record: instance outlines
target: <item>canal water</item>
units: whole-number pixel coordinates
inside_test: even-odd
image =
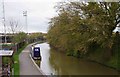
[[[98,63],[90,62],[80,59],[74,58],[76,57],[67,56],[64,54],[60,52],[50,48],[49,44],[47,43],[41,43],[43,44],[38,44],[35,46],[39,46],[41,48],[41,52],[42,60],[40,63],[40,69],[47,75],[52,75],[50,74],[55,75],[117,75],[118,73],[117,71],[112,69],[99,64]]]

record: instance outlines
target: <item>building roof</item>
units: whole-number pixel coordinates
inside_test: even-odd
[[[0,56],[12,56],[13,54],[13,50],[0,50]]]

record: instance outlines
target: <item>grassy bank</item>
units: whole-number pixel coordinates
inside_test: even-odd
[[[97,51],[93,53],[89,54],[89,56],[86,56],[84,58],[87,59],[88,61],[92,61],[92,62],[98,63],[102,65],[115,69],[115,70],[120,70],[120,68],[118,68],[119,64],[118,62],[119,60],[118,60],[118,54],[117,53],[116,54],[114,54],[114,56],[111,56],[111,58],[106,58],[107,57],[107,55],[106,56],[102,54],[104,53],[104,51],[102,51],[102,49],[97,49]],[[98,51],[98,52],[97,52]]]
[[[19,55],[23,49],[28,45],[26,43],[22,48],[18,49],[19,50],[15,53],[14,53],[13,57],[14,63],[13,67],[14,69],[14,75],[19,75],[20,71],[19,56]]]

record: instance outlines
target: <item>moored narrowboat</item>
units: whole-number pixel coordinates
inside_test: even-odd
[[[32,46],[31,49],[31,53],[30,51],[31,56],[33,59],[37,59],[41,60],[41,58],[40,47],[36,47]]]

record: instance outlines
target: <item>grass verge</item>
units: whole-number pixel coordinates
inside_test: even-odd
[[[21,52],[28,44],[26,44],[21,48],[15,53],[14,53],[13,57],[14,63],[13,67],[14,69],[14,75],[19,75],[20,71],[19,56],[19,55]]]

